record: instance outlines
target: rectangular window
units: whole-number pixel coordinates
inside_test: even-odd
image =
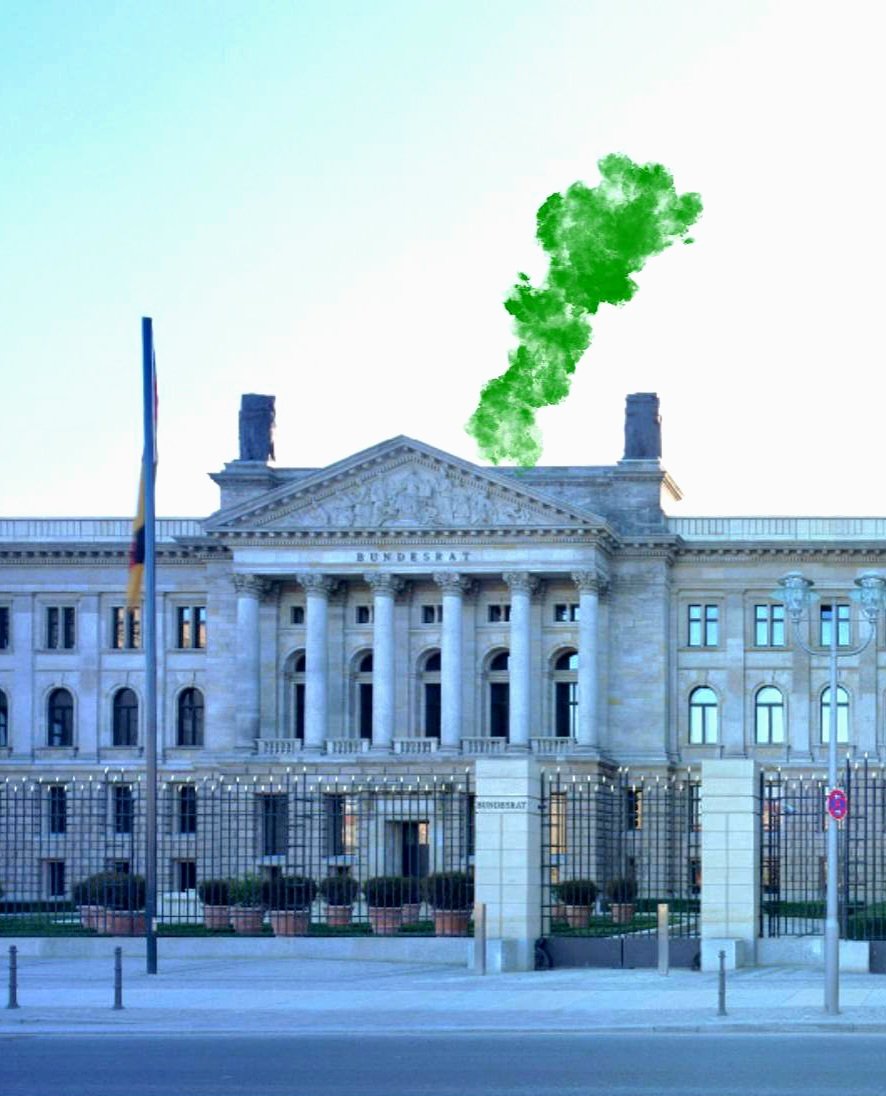
[[[61,860],[46,860],[45,866],[46,893],[49,898],[64,898],[66,893],[65,862]]]
[[[373,607],[369,605],[357,605],[355,608],[355,620],[357,624],[369,624],[373,622]]]
[[[762,863],[762,886],[764,893],[771,894],[775,894],[779,892],[780,886],[780,862],[778,857],[764,857]]]
[[[352,855],[356,852],[357,840],[357,818],[355,798],[341,794],[330,794],[325,797],[326,809],[326,856]]]
[[[53,606],[46,609],[46,648],[51,649],[73,649],[75,645],[75,609],[71,606],[57,607]]]
[[[421,606],[421,620],[422,624],[433,624],[442,622],[442,616],[443,608],[442,604],[427,604]]]
[[[178,891],[188,891],[196,889],[197,883],[196,860],[179,860],[174,862],[174,875],[176,886]]]
[[[850,646],[850,605],[837,603],[837,646]],[[833,604],[821,604],[820,609],[820,631],[819,642],[821,646],[830,647],[832,635]]]
[[[580,618],[579,613],[580,607],[578,603],[559,603],[554,605],[554,622],[577,622]]]
[[[689,861],[690,893],[694,895],[701,894],[702,874],[701,859],[698,857],[692,857]]]
[[[197,790],[194,785],[186,784],[179,787],[179,812],[178,817],[180,834],[195,834],[197,830]]]
[[[550,855],[561,855],[568,853],[567,836],[567,805],[568,801],[566,792],[552,792],[550,798]]]
[[[8,606],[0,606],[0,650],[4,650],[9,649],[11,643],[10,636],[10,610]]]
[[[642,789],[630,788],[626,790],[626,829],[634,831],[640,831],[643,827],[643,794]]]
[[[758,647],[783,647],[785,643],[785,611],[783,605],[775,604],[755,604],[754,645]]]
[[[112,802],[113,824],[114,833],[120,835],[133,834],[133,799],[131,786],[119,784],[112,787]]]
[[[487,606],[487,619],[489,623],[501,623],[510,621],[510,603],[506,604],[491,604]]]
[[[130,874],[130,861],[126,859],[111,859],[106,862],[106,870],[118,874]]]
[[[781,807],[780,802],[766,799],[762,805],[762,827],[764,832],[776,832],[780,829]]]
[[[719,606],[715,604],[689,604],[688,609],[688,645],[695,647],[716,647],[719,642]]]
[[[51,785],[49,789],[49,834],[54,835],[64,835],[67,831],[67,796],[66,787],[59,785]]]
[[[111,647],[116,650],[131,649],[138,649],[141,645],[141,625],[139,608],[130,609],[120,606],[114,606],[111,611]]]
[[[176,610],[176,646],[180,649],[206,649],[206,626],[207,618],[205,606],[198,605],[196,606],[179,606]]]
[[[429,682],[424,685],[424,698],[425,702],[424,709],[424,723],[425,737],[439,739],[441,735],[441,683]]]
[[[284,794],[267,794],[259,796],[261,823],[261,856],[284,855],[287,850],[288,824],[288,796]]]
[[[305,619],[305,611],[304,606],[298,605],[294,605],[290,607],[290,625],[297,626],[304,625]]]

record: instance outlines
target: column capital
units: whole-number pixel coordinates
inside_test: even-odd
[[[305,589],[307,593],[318,594],[326,598],[337,591],[340,586],[340,580],[334,577],[320,573],[300,573],[295,576],[297,582]]]
[[[405,581],[400,577],[391,573],[381,572],[364,573],[364,580],[371,588],[374,594],[388,594],[394,597],[405,589]]]
[[[460,595],[470,593],[474,585],[474,580],[457,572],[435,572],[433,575],[433,580],[441,589],[443,594],[456,594]]]
[[[238,596],[252,596],[260,599],[268,595],[274,588],[273,581],[254,574],[238,574],[230,576]]]
[[[578,589],[580,593],[600,593],[603,584],[597,571],[587,570],[572,573],[571,578]]]
[[[526,593],[531,595],[537,592],[540,588],[540,583],[538,577],[527,572],[505,572],[502,576],[504,581],[509,587],[512,593]]]

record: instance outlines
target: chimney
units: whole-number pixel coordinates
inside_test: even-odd
[[[257,461],[263,463],[275,459],[273,439],[275,420],[275,399],[274,395],[244,394],[241,399],[241,405],[239,415],[239,461]]]
[[[659,461],[661,457],[661,420],[659,412],[659,400],[656,393],[637,393],[626,396],[624,461]]]

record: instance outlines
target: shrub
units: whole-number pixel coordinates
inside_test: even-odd
[[[363,885],[362,889],[367,901],[368,906],[375,908],[397,908],[403,905],[404,899],[404,878],[396,876],[383,876],[369,879]]]
[[[239,879],[230,880],[230,904],[239,907],[256,907],[262,905],[262,880],[256,876],[247,875]]]
[[[105,877],[105,891],[102,903],[110,910],[120,912],[129,912],[143,910],[145,905],[146,889],[144,877],[127,873],[107,873]]]
[[[606,894],[610,901],[617,904],[625,904],[632,903],[636,898],[638,889],[636,880],[630,877],[619,877],[609,881],[606,886]]]
[[[97,905],[111,907],[111,901],[110,896],[117,884],[118,873],[105,871],[94,874],[74,884],[72,888],[72,901],[76,906],[87,905]]]
[[[562,904],[573,906],[591,906],[595,903],[598,892],[598,888],[595,882],[589,879],[573,879],[560,882],[556,887],[557,897]]]
[[[402,885],[402,900],[404,904],[416,904],[421,902],[422,898],[422,881],[419,877],[413,876],[406,876],[401,879]]]
[[[278,876],[262,882],[261,903],[271,910],[304,910],[310,908],[317,894],[317,885],[312,878],[301,876]]]
[[[203,905],[218,906],[229,906],[231,881],[227,879],[210,879],[202,881],[198,884],[198,895]]]
[[[439,910],[469,910],[474,904],[474,881],[468,873],[455,871],[431,874],[424,880],[423,889],[426,899],[433,908]]]
[[[349,876],[342,876],[329,876],[321,880],[319,886],[319,892],[329,905],[338,906],[351,905],[357,897],[360,888],[356,880]]]

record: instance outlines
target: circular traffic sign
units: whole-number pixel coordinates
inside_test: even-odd
[[[827,810],[831,817],[838,821],[844,820],[848,812],[848,800],[845,790],[841,788],[833,788],[828,792],[826,802]]]

